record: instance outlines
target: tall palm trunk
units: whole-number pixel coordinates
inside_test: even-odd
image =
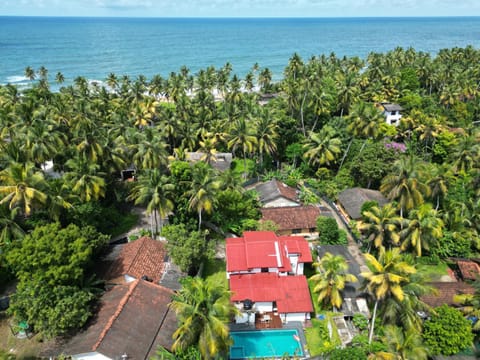
[[[379,300],[376,300],[375,303],[372,317],[371,322],[370,330],[369,335],[369,344],[371,344],[373,337],[375,322],[378,305]]]
[[[202,211],[203,210],[199,209],[198,214],[199,220],[198,231],[202,230],[201,229],[202,217]]]

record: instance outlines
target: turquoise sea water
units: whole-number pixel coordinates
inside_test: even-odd
[[[0,83],[22,83],[25,66],[32,66],[35,70],[44,65],[50,72],[52,80],[56,72],[61,71],[69,83],[75,76],[83,76],[88,79],[102,80],[111,72],[121,75],[135,76],[142,74],[149,78],[155,74],[165,76],[185,65],[194,73],[200,69],[212,65],[219,67],[229,61],[233,66],[234,72],[243,77],[256,61],[262,67],[269,67],[278,80],[292,53],[297,52],[305,58],[315,55],[335,53],[339,56],[356,56],[365,57],[370,51],[385,52],[399,46],[435,53],[441,48],[472,46],[480,48],[480,17],[456,18],[306,18],[232,19],[204,18],[196,19],[160,18],[59,18],[37,17],[0,17]]]

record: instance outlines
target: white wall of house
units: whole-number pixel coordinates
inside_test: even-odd
[[[387,124],[395,126],[398,126],[401,118],[402,118],[402,116],[399,111],[392,112],[386,111],[384,111],[384,113],[386,121]]]
[[[300,204],[296,202],[286,198],[282,197],[279,197],[271,201],[269,201],[263,204],[264,209],[265,208],[276,207],[283,207],[296,206],[300,206]]]
[[[271,302],[255,302],[255,311],[258,312],[272,312],[273,310],[273,303]]]
[[[263,269],[259,268],[253,268],[253,269],[246,271],[237,271],[227,272],[227,279],[230,279],[230,276],[233,275],[250,274],[261,273]],[[280,276],[284,275],[288,274],[286,273],[279,272],[279,269],[277,268],[268,268],[268,272],[271,273],[279,273]]]
[[[299,322],[298,321],[302,322],[309,318],[309,313],[281,313],[280,316],[282,320],[282,322],[286,323],[295,321]]]
[[[112,359],[101,354],[97,352],[88,352],[90,353],[85,353],[73,355],[71,356],[72,360],[112,360]]]

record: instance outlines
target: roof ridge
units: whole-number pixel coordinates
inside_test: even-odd
[[[119,303],[117,309],[107,322],[105,327],[101,333],[100,332],[99,338],[92,348],[92,351],[96,351],[105,337],[108,332],[111,328],[113,324],[120,314],[128,301],[133,292],[136,288],[140,281],[140,280],[136,279],[130,286],[130,288],[123,297]]]

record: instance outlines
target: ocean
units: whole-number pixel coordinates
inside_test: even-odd
[[[52,83],[57,72],[63,72],[67,84],[72,82],[75,77],[82,76],[90,80],[104,80],[109,73],[134,77],[142,74],[149,78],[156,74],[165,76],[185,65],[195,74],[198,70],[212,65],[218,68],[229,62],[233,65],[233,72],[243,77],[255,63],[272,71],[274,79],[280,79],[284,69],[293,53],[297,52],[305,59],[323,54],[328,55],[333,52],[338,56],[358,56],[364,58],[371,52],[386,52],[400,46],[434,54],[443,48],[471,46],[480,48],[480,17],[413,18],[74,18],[42,17],[0,17],[0,83],[25,84],[24,71],[27,66],[37,69],[42,66],[48,68]]]

